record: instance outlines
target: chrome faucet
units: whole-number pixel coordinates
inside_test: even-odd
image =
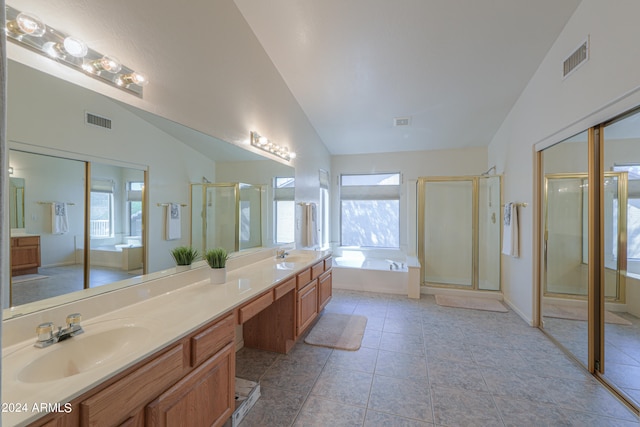
[[[84,332],[84,331],[80,323],[81,319],[81,313],[75,313],[67,315],[66,319],[66,328],[60,327],[59,326],[56,332],[53,322],[46,322],[41,324],[36,327],[37,340],[34,346],[40,348],[44,348],[56,343],[80,334]]]
[[[290,254],[283,249],[278,249],[276,253],[276,258],[280,258],[283,259]]]

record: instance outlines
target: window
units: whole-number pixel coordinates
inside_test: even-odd
[[[294,193],[295,189],[295,177],[275,177],[273,181],[274,193],[274,228],[275,243],[289,243],[294,241],[295,207]]]
[[[319,235],[320,239],[320,248],[329,248],[329,175],[327,171],[321,169],[319,172],[320,189],[319,210],[319,221],[320,231]]]
[[[90,238],[108,238],[113,237],[114,226],[114,199],[114,188],[113,181],[109,180],[92,179],[91,185],[90,204]]]
[[[142,191],[144,187],[144,182],[135,181],[127,182],[127,213],[129,221],[128,228],[129,236],[142,236]]]
[[[374,174],[342,175],[340,185],[341,215],[341,245],[346,246],[399,248],[399,237],[400,173],[388,173],[386,174]]]

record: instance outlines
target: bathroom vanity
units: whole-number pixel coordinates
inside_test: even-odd
[[[40,247],[40,236],[36,235],[25,235],[11,236],[11,271],[13,276],[29,274],[37,274],[41,264]]]
[[[149,293],[149,297],[126,306],[83,321],[85,333],[43,349],[34,348],[32,339],[3,348],[3,401],[16,404],[26,403],[26,411],[3,412],[3,424],[43,426],[171,426],[175,425],[206,426],[224,424],[235,410],[235,353],[238,343],[237,330],[241,328],[245,346],[287,353],[296,341],[312,324],[331,297],[331,257],[329,252],[295,251],[289,258],[277,259],[272,256],[229,271],[227,284],[215,286],[208,282],[208,267],[176,274],[155,285],[153,281],[122,291],[140,296]],[[33,405],[50,405],[41,411],[34,411]],[[41,313],[33,319],[47,317]],[[107,298],[109,293],[95,298]],[[83,307],[72,307],[82,312]]]

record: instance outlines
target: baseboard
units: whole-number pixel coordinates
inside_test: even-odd
[[[511,310],[512,310],[520,317],[530,326],[532,327],[536,327],[532,319],[528,317],[516,306],[509,300],[505,298],[503,298],[503,302],[507,304]]]
[[[503,296],[501,292],[497,291],[481,291],[461,289],[453,289],[438,287],[425,286],[421,286],[420,294],[429,295],[443,295],[460,296],[482,298],[495,299],[500,301],[503,300]]]

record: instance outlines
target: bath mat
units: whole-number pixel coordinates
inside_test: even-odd
[[[305,343],[312,345],[354,351],[360,348],[367,321],[367,317],[356,315],[349,315],[329,312],[325,312],[320,318],[305,339]]]
[[[25,274],[27,275],[13,276],[11,280],[13,284],[14,284],[31,281],[45,279],[49,277],[49,276],[37,274]]]
[[[460,308],[489,311],[500,312],[508,312],[508,309],[499,301],[495,299],[485,298],[479,298],[462,296],[440,295],[435,295],[436,303],[441,306]]]
[[[552,304],[543,304],[543,317],[561,318],[562,319],[587,321],[587,307],[573,306],[563,306]],[[605,323],[624,325],[632,325],[631,322],[609,311],[605,311]]]

